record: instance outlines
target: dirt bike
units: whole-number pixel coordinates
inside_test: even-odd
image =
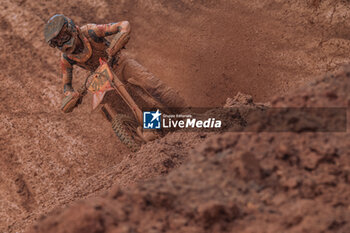
[[[100,109],[106,119],[111,122],[113,130],[123,144],[124,144],[133,152],[139,150],[141,144],[145,143],[161,136],[161,132],[149,131],[143,130],[143,114],[141,109],[158,109],[163,112],[169,112],[165,106],[151,95],[149,92],[136,82],[123,83],[112,70],[113,55],[118,53],[120,49],[114,49],[113,46],[116,46],[118,38],[111,42],[109,52],[110,54],[108,60],[100,59],[100,64],[96,71],[87,77],[82,87],[78,90],[79,98],[71,102],[71,105],[75,107],[77,104],[87,92],[91,92],[93,95],[93,110]]]

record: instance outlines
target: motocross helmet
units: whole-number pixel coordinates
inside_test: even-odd
[[[45,41],[52,47],[56,47],[60,50],[65,53],[72,53],[75,49],[77,38],[79,34],[78,30],[73,21],[69,18],[61,14],[56,14],[49,19],[44,28],[44,33]]]

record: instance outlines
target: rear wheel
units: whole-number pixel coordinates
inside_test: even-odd
[[[131,151],[135,152],[139,150],[143,141],[138,135],[136,131],[138,126],[138,123],[132,118],[126,115],[121,114],[117,114],[115,118],[112,121],[112,127],[115,133],[123,144],[125,144]]]

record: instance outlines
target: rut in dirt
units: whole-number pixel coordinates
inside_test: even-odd
[[[314,6],[307,1],[282,2],[273,0],[251,1],[207,1],[195,2],[186,0],[176,1],[147,1],[139,0],[118,2],[105,0],[99,1],[91,0],[70,2],[62,1],[15,1],[3,0],[0,9],[0,97],[1,101],[0,110],[0,175],[0,232],[21,232],[41,215],[53,209],[110,189],[121,171],[127,172],[131,162],[137,167],[147,164],[141,173],[133,172],[119,179],[123,186],[157,176],[163,176],[187,162],[191,148],[205,139],[208,135],[171,136],[160,141],[159,147],[152,151],[152,144],[145,146],[147,156],[158,152],[160,160],[135,159],[115,137],[110,125],[98,114],[90,113],[90,99],[86,99],[83,104],[71,114],[63,115],[59,110],[62,94],[59,64],[59,54],[44,43],[42,31],[45,21],[55,13],[62,13],[73,18],[77,24],[94,23],[107,23],[122,20],[129,20],[133,28],[132,38],[126,50],[154,74],[179,91],[192,106],[222,106],[228,97],[233,97],[239,91],[253,96],[258,102],[271,100],[274,95],[283,95],[314,80],[315,76],[337,70],[342,63],[347,63],[350,51],[349,34],[349,6],[341,1],[325,0]],[[87,74],[84,70],[75,69],[74,86],[79,86]],[[343,222],[334,222],[333,229],[341,226]]]

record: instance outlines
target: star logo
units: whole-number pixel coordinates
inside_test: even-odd
[[[151,114],[153,117],[151,121],[152,123],[156,118],[158,122],[159,120],[159,116],[161,116],[161,114],[158,109],[155,113],[151,113]]]
[[[146,129],[160,129],[161,127],[161,115],[162,115],[160,111],[158,110],[156,111],[147,111],[143,112],[143,128]]]

